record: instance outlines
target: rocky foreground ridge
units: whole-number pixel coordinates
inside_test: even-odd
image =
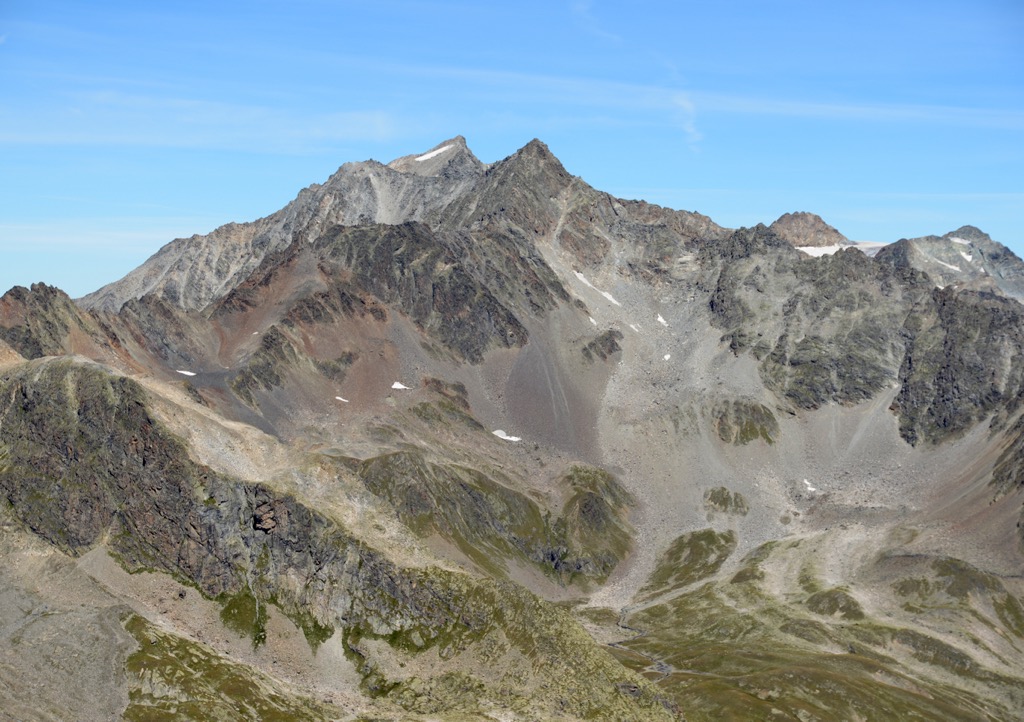
[[[1024,658],[1024,313],[1017,287],[1024,263],[975,228],[894,243],[870,259],[817,216],[789,213],[771,225],[731,231],[704,216],[611,197],[571,175],[539,140],[493,165],[479,162],[460,137],[390,163],[350,163],[267,218],[172,242],[128,276],[76,302],[42,283],[0,297],[0,572],[1,698],[14,716],[152,719],[1021,719]],[[798,248],[841,247],[819,258]]]

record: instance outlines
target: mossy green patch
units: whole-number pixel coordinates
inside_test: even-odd
[[[739,492],[733,492],[725,487],[715,487],[704,491],[704,506],[710,512],[715,512],[745,516],[749,511],[749,506],[745,497]]]
[[[997,615],[1004,625],[1012,634],[1021,639],[1024,639],[1024,606],[1019,599],[1009,594],[1006,594],[1001,597],[997,597],[993,602]]]
[[[806,603],[808,608],[815,613],[825,616],[838,616],[846,620],[861,620],[865,616],[861,605],[844,588],[835,588],[811,594]]]
[[[448,426],[452,425],[463,426],[478,431],[485,429],[463,406],[448,398],[442,398],[432,402],[420,402],[411,408],[412,413],[420,419],[431,424],[440,423]]]
[[[715,574],[736,548],[737,538],[734,531],[718,532],[711,528],[680,535],[662,555],[653,574],[637,596],[642,599],[670,592],[695,583]]]
[[[341,383],[344,379],[348,369],[358,358],[358,353],[354,352],[346,352],[341,355],[333,359],[314,359],[314,365],[322,374],[336,383]]]
[[[618,342],[623,340],[623,334],[616,329],[610,329],[605,331],[583,346],[581,352],[586,361],[592,362],[598,359],[605,361],[610,357],[621,351],[621,347]]]
[[[992,575],[986,573],[963,561],[946,557],[934,561],[932,566],[946,593],[955,598],[964,600],[971,594],[983,594],[1001,591],[1004,586]]]
[[[714,427],[722,441],[736,445],[744,445],[759,439],[772,445],[779,434],[778,423],[773,413],[762,404],[739,400],[720,404],[715,411]]]
[[[243,637],[251,639],[254,648],[258,647],[266,641],[266,626],[268,619],[268,611],[267,604],[256,598],[249,589],[244,589],[238,593],[222,600],[223,605],[220,613],[220,617],[225,626]]]
[[[764,596],[732,593],[742,587],[707,585],[631,616],[626,623],[644,632],[621,646],[642,655],[633,665],[655,660],[670,673],[658,675],[658,684],[684,709],[688,720],[749,719],[988,719],[964,710],[979,708],[980,701],[959,690],[949,691],[933,684],[920,694],[921,682],[907,679],[899,665],[871,647],[885,649],[896,642],[915,645],[912,653],[949,669],[972,670],[969,664],[950,650],[917,637],[900,635],[900,631],[844,620],[841,627],[805,619],[795,610]],[[846,648],[848,654],[835,654],[836,647]]]
[[[297,695],[257,670],[229,661],[205,646],[163,631],[134,614],[124,624],[139,646],[126,660],[125,672],[129,685],[129,705],[122,716],[132,722],[154,722],[158,720],[179,719],[224,722],[242,719],[256,719],[268,722],[289,722],[293,720],[336,720],[342,711],[329,705]]]
[[[368,459],[360,465],[358,474],[370,491],[392,503],[405,525],[422,537],[436,533],[453,542],[467,556],[487,572],[502,577],[508,560],[523,560],[566,582],[604,579],[630,549],[630,531],[622,517],[632,500],[612,476],[598,469],[574,467],[558,482],[570,496],[557,517],[526,495],[494,480],[479,470],[456,465],[432,463],[421,450],[409,449]]]

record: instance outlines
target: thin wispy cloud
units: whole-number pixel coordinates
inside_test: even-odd
[[[674,102],[678,110],[679,123],[685,134],[688,144],[692,150],[696,150],[699,142],[703,137],[696,125],[696,109],[692,101],[688,95],[681,93],[676,93],[673,97]]]
[[[197,232],[211,230],[225,222],[220,219],[198,216],[166,217],[142,216],[73,218],[33,223],[0,223],[0,250],[4,253],[16,253],[31,249],[45,248],[54,252],[87,248],[102,251],[115,251],[136,252],[140,249],[151,249],[178,237],[185,237]]]
[[[1018,130],[1024,129],[1024,113],[992,108],[972,108],[937,105],[861,103],[826,103],[696,91],[690,95],[705,111],[735,114],[794,117],[812,119],[857,120],[875,122],[887,122],[954,125],[974,127],[988,127]]]
[[[684,97],[690,105],[688,111],[693,115],[707,113],[772,116],[812,119],[947,125],[951,126],[1024,129],[1024,113],[1007,109],[945,105],[883,103],[854,100],[847,102],[816,102],[798,98],[770,97],[658,85],[545,74],[451,66],[410,65],[364,58],[359,61],[364,69],[372,68],[395,77],[460,80],[460,87],[451,91],[475,95],[482,92],[520,102],[529,101],[565,106],[574,104],[613,109],[677,111],[680,107],[679,98]]]
[[[325,143],[379,141],[391,139],[399,132],[400,123],[389,113],[377,110],[328,112],[315,114],[295,112],[283,108],[110,91],[71,94],[63,107],[36,114],[0,114],[0,143],[18,143],[48,145],[98,145],[246,149],[256,146],[267,152],[312,152]]]
[[[614,33],[610,32],[603,28],[593,13],[591,0],[576,0],[570,4],[573,18],[577,25],[586,32],[601,39],[616,44],[622,43],[622,38]]]

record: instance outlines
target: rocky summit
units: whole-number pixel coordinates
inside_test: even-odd
[[[124,278],[76,301],[45,283],[11,289],[0,300],[0,685],[3,713],[13,719],[606,720],[1020,720],[1024,711],[1024,263],[975,227],[893,243],[870,258],[819,217],[799,212],[753,228],[727,229],[705,216],[612,197],[576,178],[536,139],[500,162],[483,164],[458,137],[388,163],[350,162],[269,217],[172,242]]]

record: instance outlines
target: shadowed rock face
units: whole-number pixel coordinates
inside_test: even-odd
[[[843,236],[811,213],[786,214],[770,226],[725,230],[703,215],[614,198],[573,177],[540,140],[489,166],[478,161],[459,137],[394,161],[347,164],[273,216],[173,242],[127,277],[76,303],[47,285],[13,289],[0,299],[0,553],[30,535],[46,541],[65,566],[105,550],[134,573],[135,590],[104,592],[134,605],[115,646],[130,680],[103,699],[130,699],[128,717],[173,713],[178,700],[195,696],[213,706],[309,716],[553,719],[685,719],[1020,718],[1024,628],[1022,513],[1024,509],[1024,316],[1013,292],[1019,260],[975,228],[895,244],[871,259],[853,247],[815,259],[793,247],[846,244]],[[165,611],[165,598],[140,591],[146,570],[175,579],[220,612],[204,638]],[[318,699],[345,687],[346,711],[283,691],[298,680]],[[296,638],[309,641],[306,673],[288,678],[284,671]],[[14,567],[0,569],[20,600],[38,598]],[[190,683],[185,657],[227,684]],[[316,667],[347,670],[349,682],[316,680]],[[221,642],[226,633],[252,638],[246,653]],[[111,620],[115,612],[96,608],[80,618]]]
[[[95,333],[73,302],[63,291],[42,283],[32,284],[31,289],[16,287],[10,290],[0,298],[0,339],[23,356],[30,359],[48,355],[60,355],[71,351],[70,337],[73,331],[83,335]]]
[[[739,231],[730,241],[709,246],[704,263],[712,270],[710,310],[734,352],[756,356],[765,385],[799,408],[818,408],[828,403],[853,404],[867,400],[889,388],[900,388],[892,407],[899,415],[902,436],[909,442],[936,441],[967,430],[998,408],[1004,419],[1016,413],[1024,368],[1021,305],[991,293],[935,289],[925,277],[904,266],[873,261],[854,249],[815,259],[799,259],[781,250],[770,228]]]

